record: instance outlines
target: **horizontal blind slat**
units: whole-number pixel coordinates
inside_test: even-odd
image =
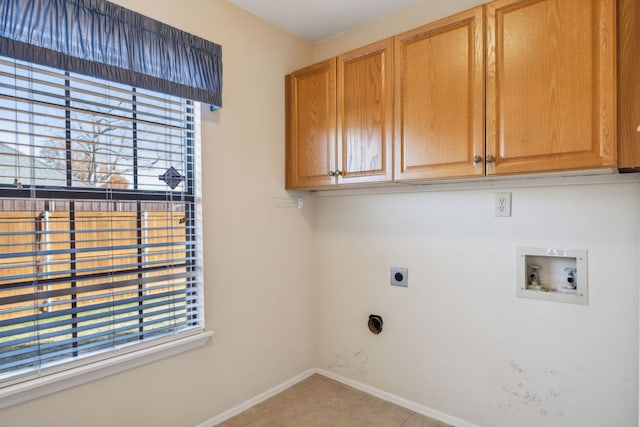
[[[33,345],[17,347],[17,343],[7,343],[5,348],[15,348],[9,351],[0,351],[0,359],[18,357],[31,352],[36,348],[41,352],[46,353],[48,349],[102,338],[106,342],[114,335],[133,329],[147,328],[154,325],[165,325],[160,327],[165,328],[167,323],[174,325],[175,321],[185,318],[185,314],[180,310],[163,310],[163,312],[156,314],[170,314],[155,320],[138,321],[142,319],[148,319],[150,316],[139,315],[126,318],[114,323],[104,322],[86,327],[68,328],[57,334],[52,333],[40,335],[29,340],[18,343],[23,344],[29,342],[34,342]],[[49,338],[74,335],[79,334],[77,337],[64,340],[54,341],[49,340]],[[111,326],[110,328],[90,334],[82,335],[81,333],[87,331],[106,326]],[[153,330],[148,329],[143,332],[138,332],[129,335],[134,336],[143,337]],[[122,325],[126,325],[113,327],[115,325]],[[182,319],[180,323],[185,322]]]
[[[51,278],[38,280],[34,286],[34,280],[30,281],[2,284],[3,290],[25,290],[33,288],[35,286],[51,286],[65,284],[72,281],[77,284],[84,282],[107,278],[112,278],[124,276],[140,275],[138,284],[144,284],[148,282],[154,282],[148,278],[158,277],[151,274],[153,273],[168,270],[177,270],[188,269],[192,265],[188,263],[178,263],[176,264],[169,264],[124,270],[116,270],[108,272],[100,271],[92,274],[65,276],[57,278]],[[193,278],[193,275],[188,275],[184,278]],[[0,300],[0,306],[4,303],[1,297]],[[112,283],[120,283],[117,280]],[[79,287],[85,286],[83,285],[76,285]],[[91,269],[92,272],[97,269]],[[127,284],[122,285],[127,287]]]
[[[144,278],[139,278],[109,282],[95,285],[87,285],[55,290],[49,290],[30,294],[10,296],[0,298],[0,305],[32,301],[35,299],[42,299],[81,294],[85,293],[131,286],[137,286],[145,283],[163,280],[171,280],[196,277],[196,272],[187,272],[168,274]]]
[[[185,295],[187,290],[183,289],[156,294],[151,297],[134,298],[130,299],[125,303],[120,301],[117,306],[113,302],[98,304],[71,309],[57,311],[5,320],[0,323],[0,327],[6,327],[29,323],[33,326],[25,326],[21,328],[12,328],[12,333],[17,334],[22,334],[40,330],[54,328],[70,324],[79,323],[111,316],[124,314],[133,311],[144,310],[161,306],[164,304],[174,304],[186,302],[190,301]],[[150,300],[155,300],[161,298],[169,300],[169,302],[144,303],[143,305],[132,306],[136,303],[141,303]],[[86,314],[98,310],[104,310],[100,313],[92,314]],[[63,316],[64,319],[57,321],[52,321]],[[129,305],[129,307],[115,308],[123,305]],[[78,317],[69,317],[74,314]]]

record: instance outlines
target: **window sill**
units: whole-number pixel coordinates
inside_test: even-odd
[[[35,379],[11,385],[0,389],[0,409],[5,408],[79,385],[169,357],[197,348],[206,344],[214,334],[212,331],[204,331],[197,334],[131,352],[48,375]]]

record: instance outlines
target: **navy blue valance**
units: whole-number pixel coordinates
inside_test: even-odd
[[[222,51],[221,46],[104,0],[0,0],[0,54],[19,59],[178,96],[210,104],[218,108],[222,105]]]

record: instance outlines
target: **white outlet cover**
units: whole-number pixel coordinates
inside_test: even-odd
[[[511,192],[501,192],[499,193],[495,193],[494,216],[497,217],[511,217]]]

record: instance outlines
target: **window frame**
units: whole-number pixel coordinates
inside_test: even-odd
[[[0,389],[0,410],[11,406],[67,389],[157,361],[204,346],[214,335],[213,331],[201,330],[190,335],[162,343],[150,343],[145,347],[115,355],[109,358],[90,362],[90,358],[82,359],[83,363],[64,370],[7,386]]]
[[[199,326],[175,334],[137,343],[126,347],[111,349],[98,354],[88,356],[45,367],[37,372],[7,379],[0,387],[0,409],[133,368],[137,367],[205,345],[214,334],[210,331],[205,331],[204,306],[204,288],[202,242],[202,209],[200,147],[201,141],[201,129],[198,125],[195,130],[191,129],[192,143],[187,146],[187,155],[193,158],[192,167],[187,169],[185,179],[193,183],[189,191],[181,192],[185,199],[193,203],[193,209],[186,221],[194,221],[195,236],[193,242],[195,249],[196,264],[190,267],[196,270],[196,285],[199,293],[197,314],[200,319]],[[111,193],[116,200],[141,200],[139,188],[132,191],[108,189],[76,190],[72,187],[68,169],[67,187],[59,187],[35,186],[39,199],[68,199],[72,200],[95,199],[102,193]],[[0,185],[0,197],[16,199],[32,197],[28,188],[17,191],[5,185]],[[159,200],[166,201],[165,192],[143,191],[146,195],[143,201]],[[193,101],[195,123],[199,125],[202,105]]]

